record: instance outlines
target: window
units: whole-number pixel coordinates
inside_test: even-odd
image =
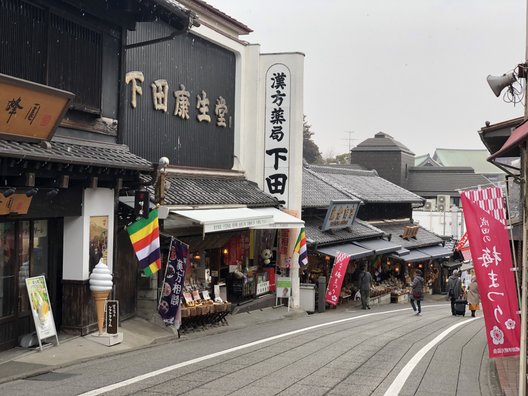
[[[2,0],[0,4],[0,53],[11,56],[0,56],[0,73],[6,74],[72,92],[76,95],[71,105],[74,109],[95,114],[101,114],[103,33],[77,23],[55,14],[48,9],[27,3],[21,0]]]
[[[0,223],[0,318],[13,315],[15,310],[16,304],[15,298],[16,282],[15,274],[16,262],[15,235],[15,222],[8,222],[6,223]]]

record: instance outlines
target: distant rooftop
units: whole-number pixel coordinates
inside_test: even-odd
[[[398,151],[405,152],[409,154],[414,155],[414,154],[408,147],[401,143],[397,141],[390,135],[383,132],[379,132],[375,134],[374,138],[369,138],[360,143],[355,147],[350,152],[367,151]]]
[[[447,167],[451,166],[458,167],[470,167],[474,169],[477,174],[501,174],[503,172],[495,166],[487,161],[490,153],[485,149],[435,149],[435,154],[433,155],[433,159],[442,165]]]

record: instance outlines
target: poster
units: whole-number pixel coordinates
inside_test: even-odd
[[[42,348],[41,340],[49,337],[56,336],[58,345],[58,340],[54,320],[47,288],[44,275],[35,277],[27,278],[25,280],[31,307],[32,314],[36,329],[40,347]]]
[[[291,278],[287,277],[277,277],[276,280],[276,297],[279,298],[290,298],[291,294],[291,290],[292,284]]]
[[[89,272],[91,273],[94,267],[98,264],[99,260],[103,257],[108,245],[108,232],[109,216],[90,216],[90,224],[89,239],[90,243],[89,250]]]

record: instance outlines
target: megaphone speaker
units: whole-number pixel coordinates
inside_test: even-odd
[[[487,80],[490,87],[496,96],[498,97],[504,88],[512,84],[517,81],[514,72],[504,73],[502,76],[496,76],[488,75]]]

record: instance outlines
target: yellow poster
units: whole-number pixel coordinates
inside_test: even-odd
[[[44,275],[35,277],[27,278],[25,280],[36,330],[40,346],[41,344],[41,340],[53,336],[57,337],[57,335],[48,292]]]

